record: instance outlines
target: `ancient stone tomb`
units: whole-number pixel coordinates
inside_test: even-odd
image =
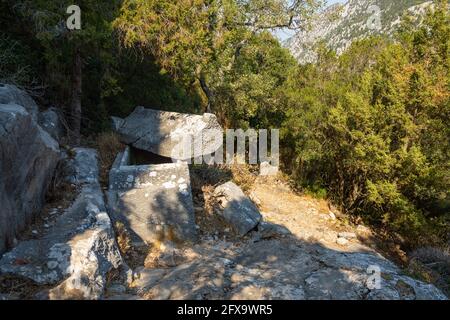
[[[125,151],[119,154],[110,172],[109,180],[108,203],[111,217],[116,222],[123,223],[129,232],[135,245],[167,241],[182,242],[196,242],[197,234],[188,166],[185,162],[141,165],[131,165],[130,160],[130,146]]]
[[[222,130],[215,116],[211,114],[197,115],[162,111],[137,107],[134,112],[124,119],[113,117],[112,122],[114,130],[118,133],[122,142],[128,145],[125,151],[119,154],[110,172],[109,181],[108,202],[111,218],[117,222],[123,223],[125,227],[131,234],[132,241],[136,244],[146,244],[169,241],[178,242],[195,242],[197,238],[197,229],[194,212],[188,164],[184,162],[186,158],[174,158],[172,151],[182,137],[205,137],[208,130]],[[206,143],[196,156],[213,153],[221,147],[221,143],[212,142],[207,139],[203,139]]]

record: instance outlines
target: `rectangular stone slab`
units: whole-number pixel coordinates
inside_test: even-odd
[[[111,119],[113,128],[119,135],[122,142],[138,149],[148,151],[166,157],[185,161],[192,158],[212,154],[222,147],[222,129],[215,115],[207,113],[200,115],[168,112],[141,107],[137,107],[127,118],[123,119],[115,117]],[[183,145],[184,139],[191,137],[192,145],[188,144],[187,149],[191,149],[191,153],[184,154],[185,147]]]
[[[155,165],[135,166],[124,165],[129,157],[128,150],[118,156],[110,174],[110,183],[108,195],[109,210],[113,220],[122,222],[130,233],[134,242],[139,243],[151,243],[167,241],[184,242],[196,242],[197,234],[190,183],[189,170],[187,163],[171,163]]]

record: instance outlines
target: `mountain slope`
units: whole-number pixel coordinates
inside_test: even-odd
[[[339,54],[345,51],[353,41],[372,35],[384,34],[391,35],[400,23],[402,14],[407,11],[414,16],[420,16],[433,1],[413,0],[349,0],[343,5],[333,5],[329,7],[314,20],[310,29],[305,31],[300,32],[284,42],[284,46],[288,48],[295,57],[302,63],[315,62],[315,57],[314,48],[317,43],[322,41],[330,48],[334,50]]]

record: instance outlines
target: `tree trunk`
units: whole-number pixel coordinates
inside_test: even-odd
[[[81,108],[82,86],[82,62],[80,49],[76,47],[73,64],[72,79],[71,116],[71,133],[72,139],[71,139],[74,144],[79,145],[81,137],[81,114],[82,110]]]
[[[211,113],[211,105],[213,97],[213,94],[209,88],[203,75],[201,75],[199,79],[200,85],[208,100],[207,105],[205,112],[207,113]]]

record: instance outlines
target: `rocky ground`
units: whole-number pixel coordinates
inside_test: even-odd
[[[253,231],[243,238],[239,238],[221,219],[210,217],[214,213],[207,209],[211,198],[211,188],[203,187],[204,194],[194,194],[200,229],[200,241],[192,247],[183,248],[170,244],[154,248],[146,258],[144,264],[134,269],[134,279],[129,288],[118,283],[111,283],[105,299],[445,299],[444,295],[433,286],[415,280],[403,274],[401,270],[362,242],[371,236],[370,230],[363,226],[351,227],[340,221],[324,202],[297,195],[284,183],[259,177],[248,192],[261,210],[265,220],[275,225],[275,229]],[[374,289],[370,284],[373,268],[380,271],[380,289]]]
[[[436,287],[413,279],[405,274],[396,265],[382,257],[376,250],[368,245],[373,237],[370,229],[361,225],[353,227],[339,219],[340,214],[329,209],[327,202],[296,194],[283,180],[254,176],[253,182],[245,188],[248,195],[258,207],[265,222],[243,237],[233,230],[215,210],[216,202],[214,185],[208,184],[208,180],[217,185],[231,178],[232,174],[212,170],[213,179],[210,172],[192,172],[194,200],[199,240],[194,246],[182,246],[169,242],[159,244],[152,247],[134,248],[126,240],[126,230],[115,229],[119,246],[126,263],[115,272],[108,263],[100,268],[82,268],[75,273],[75,278],[81,273],[88,277],[86,285],[69,282],[74,275],[58,266],[58,279],[49,281],[40,279],[26,280],[22,277],[1,277],[0,282],[1,299],[12,299],[83,298],[83,296],[67,296],[58,289],[68,283],[80,290],[97,281],[101,283],[95,290],[85,293],[85,297],[113,300],[160,299],[443,299],[447,298]],[[40,247],[42,243],[48,246],[65,240],[58,239],[54,240],[52,234],[61,234],[53,230],[60,228],[65,216],[78,212],[70,209],[78,206],[70,205],[64,198],[65,208],[44,209],[49,213],[31,227],[12,253],[3,257],[3,270],[6,260],[13,259],[12,268],[31,279],[41,276],[39,272],[39,254],[26,254],[28,260],[20,260],[24,248]],[[98,250],[95,246],[85,249],[82,241],[71,247],[87,257]],[[120,260],[112,245],[106,252],[108,256],[93,261],[111,260],[120,266]],[[373,272],[380,270],[380,289],[371,287]],[[99,223],[92,219],[93,227],[89,230],[97,230]],[[74,268],[84,264],[71,261]],[[52,273],[43,272],[44,276],[51,277]],[[109,244],[109,234],[105,238]],[[89,178],[91,171],[84,176]],[[123,273],[128,270],[129,276]],[[72,190],[76,194],[81,191]]]

